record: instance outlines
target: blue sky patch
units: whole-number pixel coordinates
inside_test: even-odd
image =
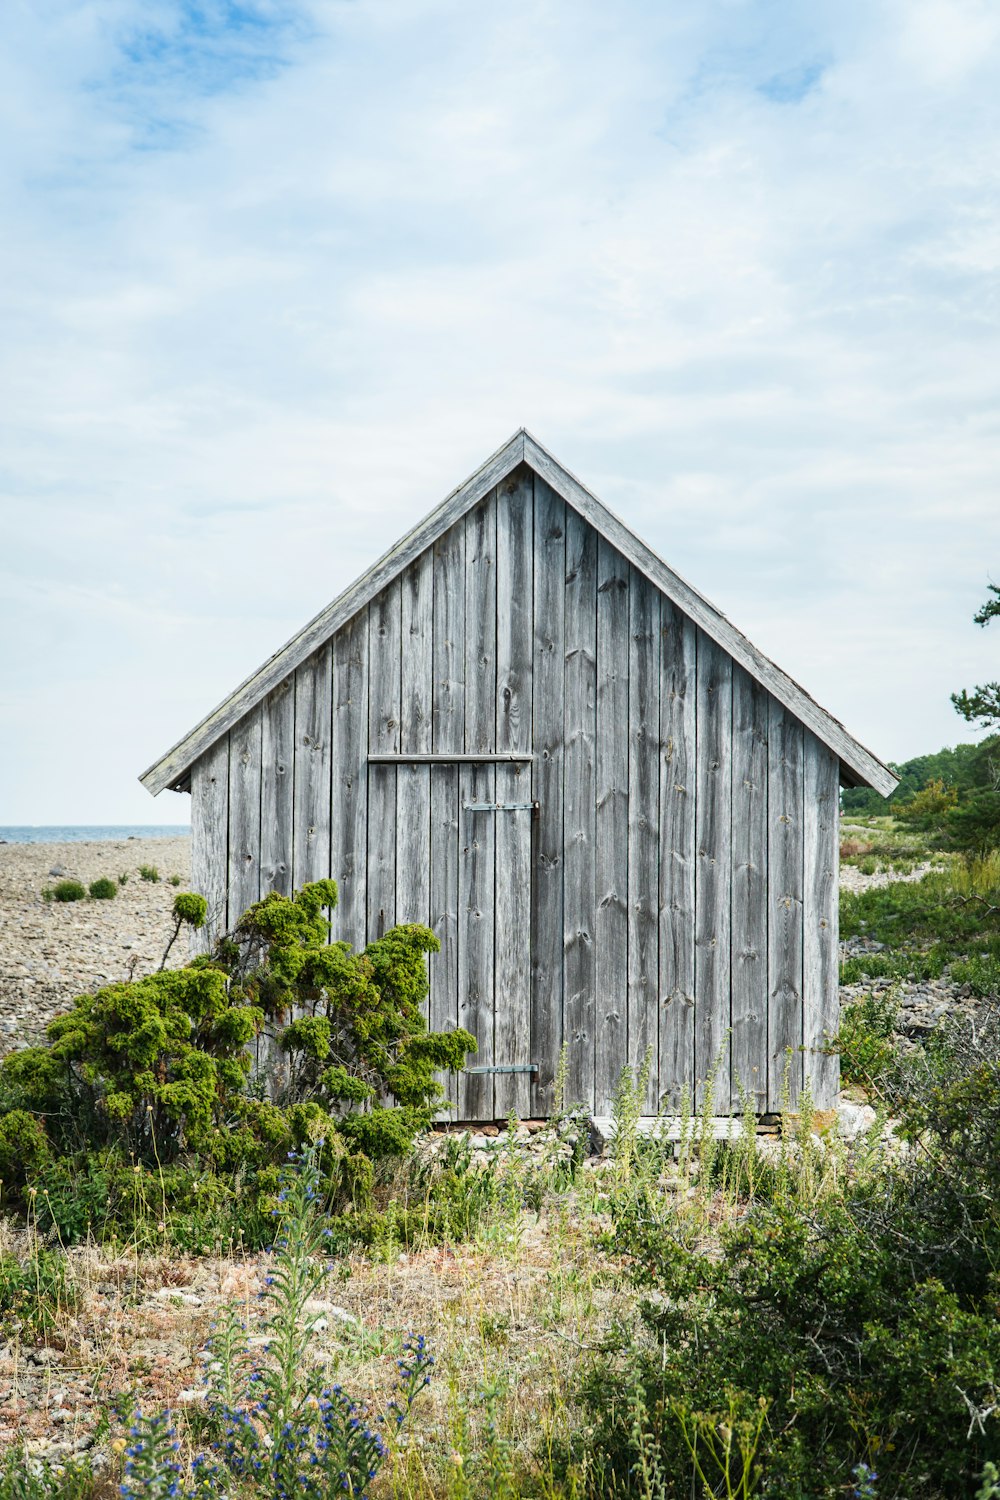
[[[123,39],[114,83],[126,89],[172,85],[191,95],[217,95],[244,83],[272,77],[290,62],[289,45],[304,38],[308,26],[298,4],[272,3],[258,4],[236,3],[232,0],[180,0],[162,24],[138,26]]]
[[[805,63],[777,74],[758,86],[758,92],[773,102],[780,104],[795,104],[800,102],[817,87],[826,69],[826,64],[821,62]]]

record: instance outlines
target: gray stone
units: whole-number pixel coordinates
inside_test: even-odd
[[[876,1119],[876,1111],[871,1105],[859,1103],[841,1095],[837,1103],[837,1124],[839,1133],[846,1141],[854,1141],[871,1129]]]

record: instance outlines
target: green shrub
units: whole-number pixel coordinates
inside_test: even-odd
[[[157,867],[149,865],[141,865],[138,872],[141,880],[151,883],[157,883],[160,879]]]
[[[42,1336],[53,1328],[60,1309],[65,1310],[75,1303],[75,1295],[66,1275],[66,1260],[62,1251],[42,1248],[23,1258],[0,1252],[0,1324],[4,1329],[33,1337]]]
[[[124,887],[128,883],[129,875],[123,872],[118,877],[118,882],[119,886]]]
[[[842,1010],[840,1030],[836,1045],[841,1057],[841,1077],[843,1082],[872,1087],[897,1071],[897,1054],[892,1040],[897,1025],[899,1010],[897,1002],[890,997],[871,994]]]
[[[903,981],[918,981],[941,977],[946,967],[946,961],[940,949],[936,948],[923,952],[903,948],[899,950],[874,951],[858,953],[845,960],[840,967],[840,982],[845,985],[853,985],[868,979],[884,978]]]
[[[989,912],[989,901],[963,899],[970,894],[985,895],[981,890],[970,891],[964,865],[951,870],[931,872],[918,881],[894,883],[857,893],[846,891],[840,896],[840,935],[847,940],[859,936],[877,940],[896,950],[895,962],[901,950],[916,951],[943,964],[951,959],[994,947],[1000,955],[1000,912]]]
[[[278,1188],[278,1167],[268,1165],[254,1172],[225,1173],[177,1162],[158,1170],[125,1159],[114,1150],[49,1160],[35,1176],[35,1210],[41,1231],[56,1233],[64,1245],[79,1244],[91,1236],[103,1241],[127,1242],[132,1248],[161,1249],[166,1244],[188,1254],[226,1253],[235,1246],[257,1251],[271,1245],[274,1235],[273,1209]]]
[[[66,879],[58,882],[52,889],[51,896],[56,902],[67,903],[85,899],[87,892],[83,885],[78,880]]]
[[[48,1045],[20,1050],[0,1063],[0,1129],[33,1130],[53,1159],[44,1168],[52,1222],[68,1238],[78,1238],[91,1226],[149,1218],[148,1195],[163,1223],[171,1210],[193,1216],[188,1228],[194,1237],[217,1236],[220,1215],[183,1201],[184,1183],[166,1169],[188,1167],[211,1178],[238,1179],[252,1173],[260,1190],[250,1204],[251,1217],[262,1209],[267,1175],[293,1146],[323,1136],[323,1162],[331,1190],[351,1199],[370,1181],[373,1162],[408,1152],[416,1133],[430,1125],[442,1095],[434,1073],[460,1067],[476,1043],[467,1032],[430,1033],[420,1009],[428,988],[425,955],[439,946],[433,932],[416,925],[394,928],[357,955],[344,943],[329,943],[329,911],[337,902],[335,881],[307,885],[291,899],[273,893],[251,908],[210,956],[79,997],[69,1012],[48,1024]],[[264,1037],[279,1061],[269,1077],[271,1099],[250,1084],[251,1048]],[[174,899],[175,922],[201,926],[206,914],[204,897],[180,892]],[[161,1187],[148,1189],[147,1170]]]
[[[934,778],[907,802],[899,803],[897,799],[893,804],[895,817],[914,825],[929,828],[947,818],[958,803],[958,789],[953,786],[946,787],[942,778]]]
[[[632,1494],[636,1471],[659,1472],[661,1500],[711,1494],[753,1494],[769,1500],[792,1495],[827,1500],[850,1493],[860,1464],[878,1468],[878,1493],[915,1500],[946,1500],[969,1493],[997,1450],[1000,1330],[995,1314],[1000,1253],[1000,1028],[991,1020],[977,1027],[954,1025],[943,1042],[917,1056],[901,1108],[901,1133],[916,1149],[838,1195],[807,1203],[788,1190],[754,1201],[714,1247],[684,1241],[668,1213],[614,1213],[615,1243],[647,1300],[641,1309],[649,1340],[633,1340],[598,1363],[582,1389],[590,1417],[583,1493],[592,1496]],[[730,1488],[708,1442],[697,1451],[706,1479],[699,1482],[690,1438],[712,1431],[716,1456],[731,1463]],[[569,1460],[585,1456],[570,1443]]]
[[[186,892],[175,896],[172,906],[172,912],[176,920],[197,929],[202,928],[207,917],[207,903],[204,897],[196,893]]]
[[[42,1122],[24,1109],[13,1108],[0,1116],[0,1183],[6,1191],[23,1186],[36,1172],[49,1155],[49,1144]]]
[[[174,874],[169,879],[169,883],[174,887],[179,887],[182,882],[180,875]]]
[[[117,886],[115,882],[107,878],[99,878],[91,883],[89,887],[89,894],[92,899],[99,900],[107,900],[114,899],[117,893]]]
[[[950,968],[950,978],[957,984],[969,986],[977,997],[996,1001],[1000,999],[1000,958],[988,953],[973,956],[970,960],[954,962]]]

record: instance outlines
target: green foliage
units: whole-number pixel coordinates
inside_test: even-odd
[[[987,953],[973,955],[970,959],[953,963],[950,968],[950,977],[955,983],[967,985],[978,998],[1000,1001],[1000,957]]]
[[[865,937],[890,946],[898,954],[918,952],[926,960],[942,964],[971,950],[985,951],[1000,938],[1000,914],[991,915],[981,903],[962,900],[967,891],[961,864],[955,871],[931,872],[919,881],[897,882],[858,893],[843,891],[840,902],[840,929],[842,938]]]
[[[651,1493],[666,1499],[718,1494],[797,1495],[823,1500],[862,1491],[861,1478],[878,1469],[878,1493],[927,1500],[969,1494],[999,1444],[1000,1328],[995,1316],[1000,1248],[1000,1031],[995,1021],[978,1028],[957,1026],[913,1068],[899,1131],[914,1149],[894,1164],[885,1163],[841,1193],[806,1200],[793,1177],[774,1175],[713,1247],[687,1241],[678,1233],[679,1217],[610,1200],[616,1245],[648,1299],[641,1313],[648,1335],[597,1363],[582,1392],[593,1422],[586,1461],[588,1495]],[[654,1487],[638,1488],[636,1474],[655,1476]]]
[[[42,1337],[53,1328],[58,1311],[73,1305],[75,1298],[66,1276],[66,1259],[61,1251],[37,1247],[31,1254],[24,1258],[4,1253],[0,1255],[0,1324],[7,1337],[16,1332],[23,1337]]]
[[[107,878],[103,877],[91,882],[89,889],[89,896],[95,900],[110,900],[116,897],[118,888],[115,882]]]
[[[954,694],[951,700],[957,711],[968,721],[988,727],[1000,724],[1000,681],[977,685],[970,694],[966,689]],[[994,597],[988,599],[974,617],[974,622],[985,627],[991,620],[1000,616],[1000,587],[991,583],[987,588]]]
[[[182,884],[181,876],[177,874],[174,874],[169,877],[169,882],[173,887],[178,887]]]
[[[128,883],[129,875],[123,872],[118,877],[118,883],[120,887],[124,887]]]
[[[150,865],[140,865],[138,872],[141,880],[150,883],[157,883],[160,878],[157,867]]]
[[[927,841],[940,848],[976,851],[1000,846],[1000,736],[994,735],[979,743],[959,745],[891,767],[902,779],[888,802],[869,788],[845,789],[841,795],[845,816],[875,816],[878,827],[870,841],[872,854],[887,855],[881,831],[887,809],[910,829],[923,829]]]
[[[840,980],[843,985],[853,985],[868,979],[912,980],[917,981],[940,978],[945,970],[947,960],[939,947],[925,952],[910,950],[861,952],[843,961],[840,968]]]
[[[271,1213],[278,1182],[278,1168],[270,1164],[255,1171],[227,1170],[177,1161],[158,1170],[127,1160],[114,1149],[51,1159],[36,1173],[34,1205],[40,1231],[55,1233],[63,1245],[76,1245],[89,1237],[128,1243],[147,1249],[162,1249],[165,1244],[195,1254],[223,1253],[235,1246],[257,1250],[270,1244],[274,1234]]]
[[[176,920],[186,924],[197,930],[203,927],[207,916],[207,903],[204,897],[196,893],[186,892],[177,895],[172,904],[172,913]]]
[[[34,1115],[23,1109],[14,1108],[0,1116],[0,1186],[7,1191],[23,1187],[29,1179],[33,1178],[49,1155],[48,1139],[41,1123]]]
[[[957,807],[958,791],[954,786],[946,787],[941,777],[932,780],[909,800],[896,806],[896,816],[908,823],[928,828],[946,818]]]
[[[841,932],[845,938],[873,938],[881,947],[854,953],[841,964],[841,983],[852,984],[874,979],[925,981],[946,975],[955,983],[968,985],[983,999],[998,993],[1000,970],[1000,858],[994,857],[952,862],[946,870],[929,874],[917,882],[899,882],[860,893],[841,892]]]
[[[65,1460],[57,1462],[30,1457],[24,1453],[16,1450],[0,1460],[0,1500],[93,1500],[106,1491],[87,1460]]]
[[[905,803],[935,779],[940,779],[945,787],[954,787],[962,794],[981,783],[983,752],[989,742],[959,744],[930,754],[916,756],[903,763],[890,763],[890,767],[900,779],[899,785],[888,800],[869,788],[845,788],[840,794],[845,815],[879,815],[889,811],[894,812],[898,804]]]
[[[975,790],[962,800],[950,815],[948,828],[952,844],[958,849],[979,852],[995,849],[1000,845],[1000,789],[993,784]]]
[[[373,1161],[403,1155],[432,1120],[441,1096],[436,1070],[460,1067],[475,1044],[468,1032],[429,1033],[420,1008],[428,990],[426,955],[439,947],[433,932],[416,925],[396,928],[357,955],[344,943],[329,944],[329,911],[337,900],[336,882],[323,880],[288,898],[273,893],[249,909],[212,955],[83,996],[47,1027],[47,1044],[14,1053],[0,1064],[0,1168],[14,1196],[42,1182],[39,1213],[71,1241],[93,1229],[146,1235],[152,1222],[189,1241],[210,1244],[235,1233],[256,1241],[269,1190],[268,1177],[290,1148],[321,1136],[326,1140],[322,1159],[331,1189],[348,1199],[364,1194]],[[286,1060],[275,1072],[271,1099],[257,1098],[251,1084],[252,1047],[265,1037]],[[174,897],[175,938],[183,923],[198,928],[205,920],[206,902],[194,892]],[[228,1215],[220,1211],[214,1183],[254,1183],[245,1203]]]
[[[61,903],[70,903],[85,899],[87,892],[81,882],[71,879],[58,881],[51,891],[51,899]]]
[[[841,1059],[841,1078],[844,1083],[860,1084],[869,1088],[897,1072],[897,1054],[892,1040],[898,1018],[898,1005],[893,998],[871,994],[843,1010],[837,1046]]]

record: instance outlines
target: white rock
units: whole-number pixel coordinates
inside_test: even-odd
[[[876,1121],[876,1111],[871,1105],[858,1103],[842,1097],[837,1103],[837,1121],[839,1134],[847,1141],[853,1141],[870,1130]]]
[[[358,1322],[357,1317],[346,1309],[334,1303],[317,1299],[309,1299],[304,1305],[303,1311],[309,1317],[316,1317],[324,1320],[328,1324],[330,1320],[353,1324]]]

